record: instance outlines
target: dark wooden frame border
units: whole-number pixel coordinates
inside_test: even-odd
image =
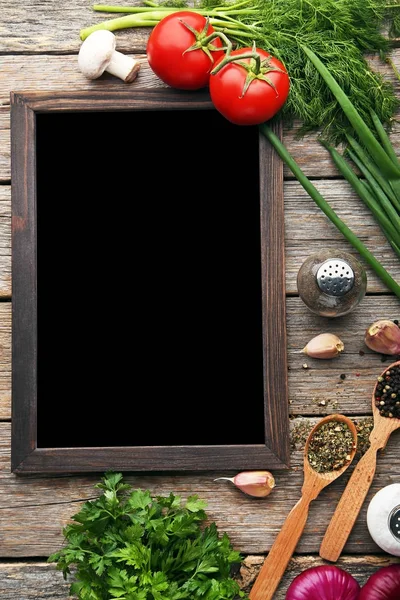
[[[232,469],[286,469],[290,464],[287,363],[284,229],[283,166],[281,160],[261,133],[259,140],[261,239],[262,261],[264,388],[265,444],[224,446],[188,446],[37,448],[36,437],[37,413],[36,405],[37,399],[36,353],[37,343],[36,224],[36,114],[63,111],[109,111],[203,109],[213,108],[207,92],[186,93],[169,89],[136,89],[130,90],[95,93],[76,92],[66,93],[11,93],[12,239],[12,419],[11,470],[15,473],[63,473],[113,470],[124,471],[170,471]],[[276,134],[282,135],[281,126],[274,124]]]

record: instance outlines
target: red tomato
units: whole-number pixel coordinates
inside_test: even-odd
[[[249,72],[237,62],[230,62],[224,66],[216,74],[211,74],[209,82],[209,88],[212,101],[216,109],[232,123],[240,125],[252,125],[259,124],[272,118],[281,108],[286,101],[290,90],[290,80],[284,65],[277,59],[262,49],[243,48],[231,51],[230,56],[238,57],[242,54],[256,51],[261,58],[259,74],[255,73],[255,59],[251,58],[241,59],[241,62],[248,64],[250,68]],[[224,58],[220,58],[213,69],[214,71]]]
[[[210,72],[218,59],[224,56],[224,51],[217,48],[222,48],[223,44],[219,37],[210,40],[209,36],[215,33],[212,26],[207,24],[207,18],[193,11],[178,11],[162,18],[153,29],[150,34],[147,45],[147,56],[149,64],[155,74],[165,83],[174,88],[189,90],[195,90],[208,86]]]

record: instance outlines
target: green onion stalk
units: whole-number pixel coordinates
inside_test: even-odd
[[[163,18],[168,15],[183,9],[180,9],[147,2],[145,6],[121,7],[110,5],[93,5],[93,10],[96,11],[114,13],[129,13],[124,16],[111,19],[101,23],[85,28],[80,31],[80,35],[81,41],[85,39],[93,32],[97,30],[104,29],[111,31],[115,31],[128,28],[141,27],[153,27]],[[223,10],[219,9],[185,7],[185,10],[192,11],[209,17],[209,21],[216,31],[221,31],[227,35],[239,35],[243,38],[253,39],[257,29],[237,19],[237,17],[243,16],[247,17],[258,14],[256,10],[251,8],[244,9],[240,8],[248,3],[252,0],[246,0],[243,2],[233,4]]]
[[[290,169],[305,190],[319,207],[353,247],[358,251],[361,256],[369,265],[383,282],[396,296],[400,298],[400,286],[391,276],[383,266],[356,235],[339,217],[307,177],[290,154],[278,137],[267,123],[264,123],[259,126],[261,132],[268,140],[274,148],[280,157]]]
[[[347,134],[349,145],[347,153],[366,180],[360,179],[340,153],[325,141],[321,140],[323,145],[328,149],[334,162],[342,174],[372,213],[395,252],[399,256],[400,240],[400,218],[397,201],[397,186],[400,186],[400,163],[387,135],[376,113],[372,112],[372,119],[378,135],[369,128],[355,107],[331,73],[318,57],[306,46],[301,47],[319,73],[335,97],[362,144]],[[261,132],[266,137],[309,195],[337,228],[359,253],[392,292],[400,298],[400,287],[383,266],[354,233],[338,216],[303,172],[280,140],[266,122],[260,125]]]

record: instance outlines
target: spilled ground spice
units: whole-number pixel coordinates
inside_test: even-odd
[[[357,448],[355,456],[357,460],[367,451],[370,445],[369,437],[371,433],[374,426],[374,422],[373,417],[365,417],[361,419],[353,421],[357,431]]]
[[[330,472],[341,468],[350,461],[351,455],[353,448],[353,435],[347,424],[339,421],[330,421],[317,428],[310,441],[308,449],[308,460],[311,467],[315,470],[320,473]]]

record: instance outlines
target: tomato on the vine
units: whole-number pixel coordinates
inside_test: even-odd
[[[151,31],[147,44],[147,59],[152,70],[163,82],[174,88],[188,90],[197,90],[208,86],[210,73],[216,62],[219,58],[224,56],[223,44],[206,17],[193,11],[177,11],[162,18]]]
[[[219,59],[212,70],[209,82],[209,88],[212,102],[217,110],[227,119],[236,125],[255,125],[269,120],[282,108],[288,97],[290,89],[290,79],[285,67],[282,62],[265,51],[254,46],[234,50]]]

